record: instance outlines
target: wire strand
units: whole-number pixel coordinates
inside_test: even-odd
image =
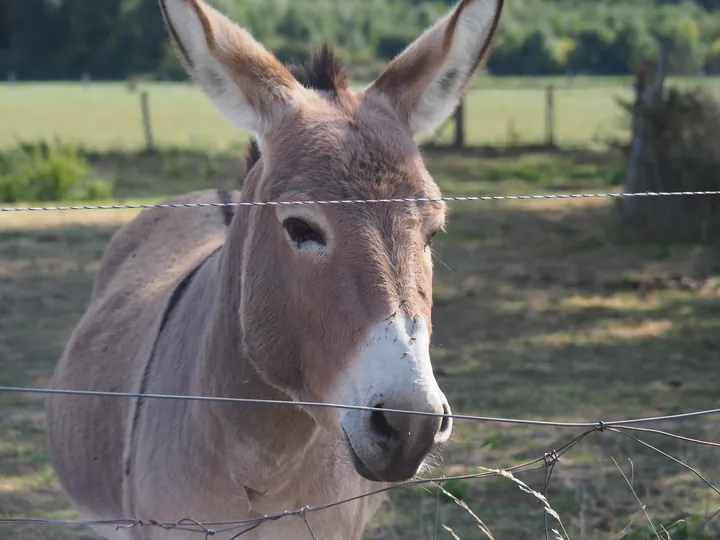
[[[716,493],[720,496],[720,490],[710,482],[699,472],[694,468],[684,463],[680,460],[645,441],[638,438],[630,433],[613,428],[609,428],[608,430],[622,435],[629,438],[646,447],[656,452],[693,473],[697,477]]]
[[[568,428],[596,428],[602,430],[608,427],[618,427],[637,424],[673,420],[720,414],[720,409],[715,409],[671,415],[608,421],[584,422],[563,422],[521,419],[481,416],[461,414],[449,414],[373,407],[357,405],[349,405],[332,403],[283,400],[268,400],[260,399],[180,395],[82,390],[13,387],[9,386],[0,386],[0,392],[46,394],[109,397],[164,399],[216,402],[258,404],[326,408],[402,414],[417,416],[451,418],[458,420],[466,420],[482,422],[527,425]]]
[[[326,205],[376,204],[380,203],[447,202],[467,202],[490,201],[568,199],[609,198],[650,197],[681,196],[711,196],[720,195],[720,191],[647,192],[630,193],[581,193],[559,194],[511,195],[477,196],[457,196],[435,197],[401,198],[368,199],[320,200],[276,201],[220,202],[196,203],[172,203],[113,205],[86,205],[64,206],[24,207],[0,207],[0,213],[44,211],[108,210],[132,210],[156,208],[186,208],[231,207],[279,206]]]
[[[479,479],[499,476],[508,471],[516,475],[546,469],[546,479],[548,470],[552,471],[563,455],[592,433],[599,431],[609,431],[628,437],[680,465],[692,472],[716,493],[720,493],[717,488],[693,468],[674,457],[624,431],[632,428],[626,427],[611,428],[602,422],[577,435],[557,449],[552,450],[535,459],[503,469],[459,475],[424,478],[412,480],[337,501],[284,512],[277,514],[232,521],[204,522],[186,518],[173,523],[150,520],[141,520],[123,519],[99,521],[63,520],[20,518],[0,518],[0,524],[9,525],[59,525],[82,526],[112,526],[123,528],[154,526],[169,530],[179,530],[203,534],[206,539],[217,534],[238,532],[231,538],[239,538],[269,521],[275,521],[290,516],[298,516],[304,520],[309,530],[314,535],[307,519],[307,514],[322,511],[369,497],[399,489],[422,485],[432,484],[439,485],[446,481]],[[637,429],[692,442],[706,443],[706,441],[685,438],[657,430]],[[712,520],[714,514],[703,525]]]
[[[449,476],[422,478],[396,484],[359,495],[333,502],[265,516],[234,521],[202,522],[187,518],[173,523],[165,523],[152,520],[138,520],[124,519],[100,521],[84,521],[14,518],[0,518],[0,524],[15,525],[26,525],[30,524],[47,525],[96,526],[115,526],[123,528],[129,528],[141,526],[156,526],[167,530],[178,529],[206,534],[205,536],[244,529],[232,537],[236,539],[267,521],[275,521],[288,516],[302,516],[309,513],[322,511],[362,499],[400,489],[422,485],[432,484],[436,485],[447,481],[479,479],[494,477],[501,474],[500,470]],[[517,475],[531,472],[547,467],[549,463],[555,464],[562,456],[590,434],[600,429],[593,428],[584,431],[563,445],[558,449],[532,460],[503,469]],[[553,456],[552,462],[548,460],[548,456]]]

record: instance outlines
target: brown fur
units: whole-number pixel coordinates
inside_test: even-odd
[[[374,325],[396,314],[431,320],[432,270],[426,246],[431,235],[444,224],[444,203],[321,205],[291,207],[291,211],[321,227],[328,242],[320,253],[299,253],[293,248],[280,219],[287,207],[243,206],[232,219],[217,208],[148,209],[118,231],[106,247],[87,310],[72,335],[53,377],[53,387],[66,389],[322,401],[329,400]],[[74,506],[90,519],[138,518],[173,522],[188,517],[203,521],[245,519],[356,496],[381,486],[356,474],[332,410],[271,405],[55,395],[47,402],[49,447],[57,476]],[[279,118],[252,148],[242,191],[222,194],[229,201],[246,201],[436,197],[440,194],[403,119],[411,110],[398,111],[381,90],[353,93],[338,61],[325,48],[305,66],[284,67],[199,0],[160,0],[171,37],[190,70],[201,70],[164,11],[188,1],[198,15],[215,60],[228,71],[256,112]],[[358,539],[381,499],[373,496],[308,516],[317,537]],[[433,39],[420,43],[388,68],[395,74],[379,78],[379,85],[400,85],[404,76],[407,95],[419,96],[427,62],[442,62],[443,50],[432,50]],[[308,532],[300,519],[289,518],[262,524],[248,539],[304,538]],[[146,527],[103,532],[113,538],[152,540],[185,537],[179,532]],[[406,422],[407,432],[437,427],[439,420],[408,415],[392,422]],[[169,202],[216,202],[219,192],[208,190],[177,197]],[[292,95],[292,109],[276,111]]]
[[[331,96],[336,97],[346,92],[349,86],[349,80],[342,62],[332,51],[328,44],[324,44],[319,51],[312,54],[307,62],[299,64],[292,64],[287,67],[296,80],[302,85],[307,88],[324,92]],[[246,173],[260,160],[261,156],[259,148],[255,139],[251,137],[245,159]]]
[[[373,88],[389,96],[402,118],[406,118],[411,110],[415,107],[425,86],[437,73],[444,59],[448,56],[456,26],[464,8],[474,0],[462,0],[444,24],[439,23],[428,29],[410,48],[412,55],[401,55],[392,61],[386,70],[373,84]],[[460,82],[457,94],[458,99],[462,96],[469,82],[487,56],[498,27],[504,0],[496,0],[494,12],[487,37],[482,47],[473,54],[470,69]]]

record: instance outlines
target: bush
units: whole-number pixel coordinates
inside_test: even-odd
[[[0,155],[0,202],[11,203],[22,201],[35,201],[93,200],[110,198],[112,191],[112,186],[108,181],[92,178],[90,166],[87,161],[73,145],[63,143],[57,139],[51,142],[21,143],[15,148]]]
[[[720,191],[720,103],[715,96],[702,88],[686,89],[671,88],[655,103],[643,103],[637,113],[647,124],[645,142],[646,148],[641,165],[642,175],[649,190],[674,192],[687,191]],[[637,215],[633,216],[645,227],[667,234],[671,232],[706,237],[711,231],[720,230],[720,196],[679,196],[644,200],[641,206],[636,199]]]

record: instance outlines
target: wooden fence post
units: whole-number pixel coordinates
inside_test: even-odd
[[[141,101],[141,107],[143,126],[145,137],[145,145],[146,151],[151,152],[155,149],[149,106],[149,96],[147,91],[142,91],[140,95]]]
[[[546,117],[545,121],[546,135],[546,140],[545,142],[547,147],[551,148],[555,147],[555,122],[554,124],[555,116],[555,94],[553,85],[549,85],[546,89]]]
[[[667,42],[661,40],[658,62],[655,70],[654,81],[650,80],[652,75],[647,64],[641,65],[638,70],[635,87],[635,98],[632,114],[632,135],[626,165],[626,172],[623,193],[634,193],[646,191],[665,191],[653,146],[653,128],[642,109],[649,107],[660,107],[663,103],[663,95],[667,69],[669,51]],[[642,217],[643,211],[647,211],[648,203],[653,206],[653,201],[628,196],[621,201],[621,211],[624,218],[629,221]],[[671,206],[665,205],[666,225],[670,219]]]
[[[455,133],[453,143],[454,148],[461,149],[465,147],[465,117],[464,113],[465,97],[462,97],[454,114],[455,124]]]

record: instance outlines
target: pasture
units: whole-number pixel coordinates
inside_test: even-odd
[[[596,421],[686,412],[717,407],[717,363],[720,352],[720,251],[717,246],[642,239],[622,228],[612,199],[452,202],[448,231],[435,239],[434,333],[432,351],[436,375],[456,414],[558,421]],[[164,150],[154,155],[143,154],[139,98],[120,85],[30,85],[0,86],[0,149],[17,139],[32,140],[59,134],[92,150],[92,166],[99,176],[114,179],[116,201],[151,201],[193,189],[237,185],[247,136],[228,127],[194,88],[176,83],[149,87],[156,140]],[[45,387],[66,340],[84,309],[103,248],[115,230],[135,214],[134,210],[0,214],[0,385]],[[678,538],[684,522],[691,531],[720,506],[720,498],[691,472],[642,444],[614,432],[595,432],[573,447],[555,467],[546,495],[572,538],[608,540],[627,530],[634,539],[656,538],[640,504]],[[615,154],[582,152],[492,159],[426,151],[427,165],[446,196],[608,191],[623,164]],[[0,518],[75,519],[53,476],[45,450],[41,395],[0,394]],[[432,476],[478,473],[483,468],[504,468],[535,459],[563,446],[583,430],[457,421],[452,442]],[[428,486],[394,490],[366,533],[367,540],[433,539],[436,518],[464,540],[485,538],[472,515]],[[447,482],[444,487],[467,504],[498,539],[546,538],[543,506],[510,479],[501,477]],[[543,92],[510,85],[476,89],[468,101],[468,138],[471,145],[504,141],[510,116],[525,141],[541,140],[544,132]],[[557,127],[562,143],[584,145],[619,116],[613,97],[629,91],[614,85],[559,89]],[[716,449],[651,434],[634,435],[693,467],[713,482],[720,473]],[[89,540],[97,537],[81,526],[0,525],[0,539]],[[696,439],[720,441],[720,424],[710,416],[651,426]],[[517,475],[533,489],[544,492],[546,470]],[[696,539],[717,538],[720,531],[710,523]],[[452,538],[438,525],[437,538]],[[561,528],[550,516],[547,529]]]
[[[58,134],[94,150],[120,149],[133,150],[144,144],[139,94],[129,92],[123,84],[97,83],[85,88],[78,83],[60,84],[32,84],[0,85],[0,147],[12,144],[18,139],[27,140],[51,137]],[[141,84],[139,88],[149,91],[151,116],[154,134],[158,147],[225,150],[244,145],[248,136],[225,123],[196,87],[187,84]],[[478,86],[467,98],[467,139],[469,145],[541,143],[545,135],[545,87],[522,87],[519,81],[514,84],[499,85],[486,83]],[[590,145],[598,137],[604,137],[623,129],[622,116],[615,102],[615,97],[629,98],[630,88],[619,83],[611,85],[592,85],[588,82],[570,87],[559,85],[556,94],[556,135],[559,145]],[[451,133],[448,129],[443,135],[444,140]]]
[[[85,88],[78,82],[45,84],[19,83],[14,85],[0,84],[0,148],[13,144],[18,140],[34,140],[60,135],[67,140],[72,140],[91,150],[136,150],[144,144],[139,92],[148,91],[154,136],[158,147],[223,151],[244,147],[248,136],[225,123],[196,86],[183,83],[140,83],[136,92],[130,92],[122,83],[93,83]],[[632,98],[632,80],[625,78],[540,78],[536,79],[479,77],[466,98],[467,144],[471,146],[488,145],[506,146],[543,143],[545,139],[546,105],[546,87],[552,85],[555,89],[555,109],[554,118],[556,143],[561,146],[599,148],[607,138],[627,137],[627,118],[616,102]],[[702,86],[714,91],[720,87],[720,77],[709,77],[704,79],[677,77],[668,79],[668,86]],[[438,132],[440,142],[450,140],[452,125]]]

